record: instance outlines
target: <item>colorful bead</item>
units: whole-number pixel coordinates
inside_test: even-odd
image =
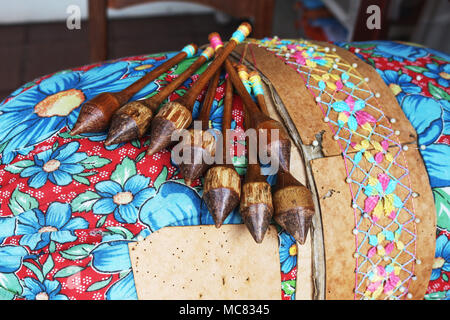
[[[192,45],[190,44],[186,46],[181,50],[187,54],[187,58],[189,58],[193,57],[196,53],[196,48]]]
[[[250,77],[250,83],[253,89],[253,93],[256,95],[264,95],[264,92],[262,84],[261,77],[257,74],[255,74]]]
[[[231,40],[233,40],[238,44],[245,40],[245,38],[249,35],[250,31],[245,25],[240,25],[236,31],[233,34],[231,38]]]
[[[212,58],[215,52],[213,48],[213,47],[208,46],[201,54],[203,56],[208,60]]]
[[[238,72],[238,74],[248,93],[251,94],[252,88],[249,80],[249,76],[246,70],[244,69],[240,69]]]

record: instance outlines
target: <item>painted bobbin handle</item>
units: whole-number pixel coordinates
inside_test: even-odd
[[[124,103],[128,101],[131,97],[142,89],[148,84],[170,69],[170,68],[187,58],[191,58],[196,54],[198,50],[198,45],[192,43],[185,46],[177,55],[170,59],[166,61],[162,64],[125,89],[122,92],[125,96],[126,101],[122,102]]]
[[[251,27],[249,23],[243,22],[233,34],[230,40],[224,48],[218,53],[205,71],[201,74],[199,78],[185,95],[178,100],[179,103],[183,105],[187,108],[192,111],[192,108],[198,96],[207,83],[212,77],[216,71],[220,68],[226,59],[236,46],[238,44],[244,40],[248,36],[251,31]]]
[[[264,95],[264,90],[262,84],[262,80],[258,71],[254,70],[249,73],[249,85],[251,86],[253,94],[256,96],[259,106],[261,110],[265,115],[270,116],[269,113],[265,100]]]
[[[142,102],[146,104],[155,112],[163,101],[179,87],[197,70],[207,61],[213,57],[215,53],[214,49],[209,45],[192,64],[182,73],[155,95],[144,100]]]
[[[241,80],[248,93],[251,94],[252,92],[252,88],[249,79],[249,75],[248,70],[246,66],[242,64],[238,64],[236,67],[236,69]]]

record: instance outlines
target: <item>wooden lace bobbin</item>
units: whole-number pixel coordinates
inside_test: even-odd
[[[289,171],[289,162],[287,171],[282,166],[277,174],[277,179],[273,194],[274,216],[275,221],[301,244],[304,244],[311,224],[314,213],[314,206],[311,193],[308,188],[299,182]],[[252,71],[249,75],[251,86],[261,109],[265,114],[269,116],[268,110],[264,98],[264,93],[261,81],[261,77],[257,71]]]
[[[291,142],[289,136],[284,127],[279,121],[273,119],[262,112],[254,101],[253,101],[237,71],[233,67],[231,62],[225,64],[227,72],[234,75],[231,78],[237,91],[246,91],[246,101],[244,103],[251,113],[252,115],[251,119],[253,126],[258,132],[258,136],[265,135],[267,136],[267,144],[265,144],[263,152],[269,156],[267,157],[272,157],[272,150],[277,150],[278,152],[277,158],[280,166],[286,170],[290,170],[289,169]],[[274,131],[278,135],[273,136]],[[241,75],[245,74],[241,70]]]
[[[149,126],[153,115],[161,104],[174,90],[180,86],[199,68],[214,55],[214,49],[211,47],[207,47],[197,59],[181,74],[155,95],[146,99],[131,102],[126,104],[116,111],[113,116],[105,145],[110,145],[129,141],[143,137]]]
[[[231,128],[232,109],[233,87],[229,77],[226,80],[226,87],[223,116],[222,129],[222,159],[214,164],[206,173],[204,184],[203,200],[211,213],[215,222],[216,227],[219,228],[233,209],[239,204],[241,189],[240,177],[232,164],[229,152],[229,141],[230,137],[227,136],[227,130]],[[211,46],[217,51],[224,47],[219,34],[215,32],[208,36]]]
[[[184,157],[184,151],[188,150],[189,154],[188,158],[182,160],[189,160],[180,163],[179,165],[181,173],[185,180],[186,185],[190,186],[194,180],[203,175],[210,165],[205,162],[203,158],[208,157],[212,158],[215,156],[216,148],[216,138],[213,129],[208,130],[209,124],[208,126],[210,111],[213,103],[220,78],[221,68],[218,69],[209,83],[208,89],[199,116],[197,120],[201,121],[201,129],[192,128],[188,130],[189,132],[190,139],[180,142]]]
[[[150,144],[146,154],[152,155],[168,146],[172,143],[171,136],[176,130],[185,129],[192,123],[192,110],[194,103],[201,91],[214,74],[221,66],[225,60],[238,43],[242,42],[248,35],[251,31],[251,26],[247,23],[242,23],[233,34],[230,40],[220,54],[216,55],[214,59],[189,90],[180,98],[163,106],[158,113],[152,120],[150,127]]]
[[[251,154],[249,154],[249,161],[242,189],[240,205],[240,211],[242,218],[248,229],[257,243],[261,243],[263,239],[272,218],[273,210],[271,188],[265,177],[261,173],[261,168],[258,162],[251,163]],[[231,62],[227,59],[225,66],[229,77],[241,98],[244,104],[245,124],[246,131],[248,128],[256,129],[256,125],[266,122],[271,119],[263,114],[252,99],[238,75]],[[247,139],[247,146],[249,146],[249,142]]]
[[[273,209],[271,188],[270,184],[266,181],[266,177],[261,174],[261,168],[257,160],[252,164],[250,153],[247,158],[249,159],[246,174],[244,180],[240,202],[240,213],[244,222],[252,236],[257,243],[261,243],[270,224],[273,213]],[[251,128],[251,122],[249,118],[249,110],[244,103],[245,123],[246,130]],[[249,139],[247,139],[246,145],[249,146]]]
[[[81,109],[76,123],[71,131],[72,135],[91,132],[98,132],[105,131],[108,127],[114,112],[129,100],[138,92],[151,82],[187,57],[191,57],[197,53],[197,45],[190,44],[185,47],[179,53],[156,68],[123,90],[118,92],[105,92],[98,95],[83,105]]]
[[[237,65],[233,65],[237,71],[240,78],[244,86],[249,94],[253,93],[252,92],[252,89],[251,84],[249,80],[249,75],[248,70],[246,66],[242,64],[235,64]]]
[[[189,149],[190,155],[188,163],[182,162],[179,164],[181,172],[185,180],[186,185],[191,185],[193,180],[197,179],[199,177],[208,169],[209,165],[204,161],[204,157],[211,157],[215,156],[216,142],[215,136],[210,133],[215,133],[215,131],[205,131],[209,129],[209,117],[211,108],[215,98],[216,92],[220,77],[221,71],[220,67],[210,81],[206,95],[198,118],[201,122],[201,126],[200,130],[196,129],[189,129],[190,139],[186,144],[183,140],[181,144],[184,148]],[[208,36],[211,48],[219,55],[223,50],[223,44],[218,33],[214,32]]]
[[[231,126],[233,87],[229,77],[226,80],[226,88],[224,105],[222,129],[223,142],[222,149],[222,164],[215,164],[206,172],[204,183],[203,199],[214,220],[216,228],[219,228],[228,216],[240,202],[241,190],[241,184],[240,177],[231,162],[229,144],[229,137],[227,137],[227,131]]]

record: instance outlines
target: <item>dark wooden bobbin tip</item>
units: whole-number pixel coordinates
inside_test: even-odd
[[[262,243],[266,232],[270,224],[272,213],[272,209],[268,205],[260,203],[256,203],[249,206],[245,208],[240,211],[242,218],[250,233],[254,239],[258,243]]]
[[[182,141],[182,152],[183,162],[179,164],[180,170],[185,180],[186,185],[190,185],[193,181],[203,175],[210,166],[204,159],[211,158],[211,159],[215,156],[216,148],[216,137],[211,132],[212,129],[207,131],[195,129],[189,129],[190,137],[187,142]],[[184,150],[186,150],[189,154],[185,158]]]
[[[240,202],[241,188],[240,176],[231,165],[218,165],[220,166],[215,166],[209,169],[206,174],[204,184],[203,198],[213,218],[216,227],[219,228],[228,216]]]
[[[280,170],[277,176],[277,181],[276,188],[273,195],[273,203],[275,212],[274,217],[275,221],[298,241],[302,245],[305,243],[309,230],[311,226],[312,218],[315,212],[311,192],[291,175],[288,171]]]
[[[112,119],[110,128],[105,144],[106,146],[126,142],[137,139],[143,136],[153,116],[152,110],[144,103],[140,101],[134,101],[123,106],[118,110],[116,112]]]
[[[192,121],[192,115],[190,110],[181,104],[175,101],[173,101],[164,105],[158,113],[153,119],[150,126],[150,143],[147,151],[147,155],[152,155],[161,150],[169,146],[172,142],[171,138],[173,133],[180,129],[186,128]]]
[[[75,124],[70,133],[71,135],[75,135],[88,132],[97,132],[104,131],[108,128],[109,124],[109,117],[105,116],[104,111],[105,110],[104,106],[110,106],[114,110],[120,107],[124,102],[114,93],[104,92],[106,93],[101,93],[89,101],[84,104],[81,110],[78,118]]]
[[[272,119],[268,119],[268,120],[260,122],[256,125],[256,128],[260,134],[266,134],[268,143],[263,147],[264,151],[270,158],[277,157],[280,167],[288,172],[290,165],[291,142],[284,128],[281,123],[277,121]],[[278,154],[273,154],[273,151],[277,153]],[[279,136],[275,136],[276,133]]]
[[[241,182],[240,177],[233,165],[230,155],[230,148],[227,130],[231,127],[233,92],[233,87],[229,78],[227,77],[224,104],[222,130],[222,156],[223,164],[216,164],[207,171],[204,182],[203,200],[212,216],[217,228],[221,226],[229,215],[240,203],[241,187]]]
[[[244,184],[243,185],[240,206],[240,212],[243,220],[254,239],[257,243],[261,243],[268,228],[273,214],[272,194],[270,184],[266,182],[265,177],[260,174],[260,166],[257,164],[249,164],[247,168],[247,172]]]

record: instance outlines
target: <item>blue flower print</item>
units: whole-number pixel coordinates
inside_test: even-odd
[[[127,275],[116,282],[108,289],[105,295],[107,300],[138,300],[133,273],[130,269],[130,271]]]
[[[143,205],[140,211],[140,220],[152,230],[150,231],[155,231],[163,227],[170,226],[197,225],[201,224],[201,218],[200,214],[201,210],[201,198],[193,189],[186,186],[186,185],[171,181],[169,181],[162,184],[159,189],[157,194]]]
[[[60,294],[61,288],[61,284],[57,281],[44,280],[42,283],[35,279],[28,277],[23,280],[25,285],[23,292],[23,297],[28,300],[68,300],[67,296],[63,294]]]
[[[100,244],[95,248],[91,251],[92,259],[92,265],[94,268],[96,270],[103,273],[117,273],[129,270],[131,270],[131,264],[128,247],[128,243],[132,240],[124,240],[123,238],[116,236],[114,240],[104,242]]]
[[[444,128],[443,116],[445,111],[443,107],[446,103],[443,101],[439,101],[429,97],[425,97],[421,95],[410,95],[404,99],[401,106],[405,114],[415,129],[419,137],[419,144],[428,146],[436,141],[442,133]]]
[[[0,217],[0,243],[1,243],[3,239],[10,236],[14,234],[14,231],[16,227],[16,217]]]
[[[39,209],[35,209],[24,212],[17,217],[16,235],[24,235],[20,240],[20,244],[28,247],[32,250],[39,250],[45,247],[52,241],[59,243],[74,242],[77,238],[72,232],[80,229],[86,229],[90,226],[84,218],[78,217],[72,218],[72,213],[70,205],[65,203],[53,202],[48,208],[45,215]]]
[[[450,163],[447,159],[450,152],[450,146],[444,144],[436,143],[440,136],[444,134],[448,134],[450,126],[450,103],[445,100],[437,100],[432,98],[419,95],[408,95],[403,100],[401,106],[406,116],[417,132],[419,145],[426,145],[425,149],[420,151],[424,159],[424,163],[426,167],[430,182],[431,187],[444,187],[449,185],[450,181]]]
[[[405,59],[409,61],[414,61],[420,58],[424,57],[429,54],[426,49],[414,46],[409,45],[405,45],[400,43],[385,41],[372,41],[376,46],[373,53],[380,56],[387,58],[391,58],[402,63]]]
[[[124,240],[118,235],[111,237],[111,239],[115,238],[115,240],[105,242],[99,245],[91,252],[92,258],[92,265],[94,269],[100,272],[109,274],[114,273],[124,273],[128,271],[127,275],[116,282],[106,291],[106,298],[109,300],[137,300],[137,294],[133,274],[131,268],[131,264],[128,246],[129,240]]]
[[[69,185],[73,180],[72,175],[78,174],[85,170],[84,166],[79,163],[88,157],[85,152],[77,152],[80,145],[75,141],[62,146],[53,151],[49,149],[34,156],[34,165],[25,168],[20,174],[21,177],[30,177],[28,185],[33,188],[40,188],[49,180],[54,184],[61,186]]]
[[[441,275],[442,271],[450,272],[450,242],[446,235],[444,234],[438,237],[436,241],[435,256],[431,277],[431,280],[437,280]]]
[[[20,246],[6,245],[4,246],[0,246],[0,273],[10,273],[15,272],[21,268],[23,259],[28,255],[28,251],[24,248]]]
[[[211,109],[211,111],[209,119],[210,123],[210,127],[211,127],[218,130],[222,130],[223,110],[224,112],[223,103],[220,103],[216,100],[214,100]]]
[[[138,210],[146,200],[153,196],[155,192],[154,188],[148,187],[151,179],[141,175],[134,175],[126,180],[123,187],[118,182],[111,180],[99,182],[95,186],[96,191],[101,197],[93,206],[93,214],[108,214],[113,213],[116,220],[122,223],[136,223],[138,216]]]
[[[143,61],[138,61],[130,63],[127,73],[129,77],[133,77],[140,78],[147,74],[147,72],[148,72],[156,68],[161,63],[154,59],[151,58]]]
[[[154,59],[156,58],[151,56],[147,59],[142,61],[131,61],[131,62],[128,68],[127,74],[129,77],[133,77],[140,78],[142,77],[162,64],[169,59],[170,59],[175,56],[179,52],[170,52],[172,53],[165,54],[166,58],[167,59]],[[161,54],[157,54],[158,57]]]
[[[377,70],[383,80],[388,86],[396,97],[400,104],[406,94],[417,94],[421,92],[421,88],[410,81],[412,81],[412,77],[408,75],[403,73],[399,74],[398,72],[392,70],[388,70],[382,71],[378,69]]]
[[[79,71],[67,71],[56,74],[44,80],[40,83],[21,93],[0,106],[0,141],[2,141],[0,148],[2,155],[2,163],[6,164],[11,161],[18,150],[32,146],[47,139],[65,126],[72,127],[77,120],[80,107],[84,102],[103,92],[116,92],[122,90],[137,79],[133,77],[122,79],[128,67],[128,62],[121,61],[114,63],[109,63],[89,70],[85,72]]]
[[[279,235],[280,245],[279,250],[281,266],[281,271],[284,273],[289,273],[297,264],[297,247],[296,242],[292,236],[287,233],[283,231]]]
[[[425,76],[434,79],[443,87],[447,88],[449,87],[450,79],[450,64],[443,64],[439,65],[437,64],[431,63],[426,65],[429,71],[426,71],[422,74]]]

